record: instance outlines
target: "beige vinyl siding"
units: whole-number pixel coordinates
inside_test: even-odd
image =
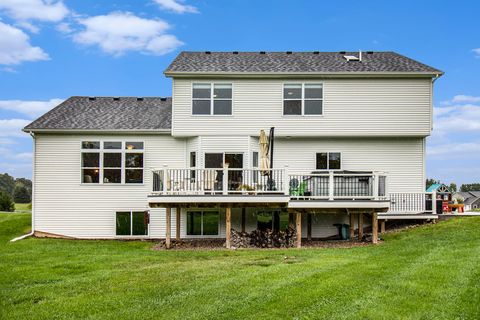
[[[282,168],[288,165],[288,171],[292,173],[308,173],[315,169],[316,161],[315,156],[316,152],[341,152],[342,170],[356,170],[383,171],[387,172],[389,192],[424,192],[424,138],[337,138],[315,139],[293,139],[279,139],[275,140],[274,163],[275,168]]]
[[[276,136],[429,136],[431,128],[431,79],[334,79],[291,81],[264,79],[236,79],[228,82],[233,83],[233,116],[195,116],[191,114],[192,83],[206,80],[173,79],[174,100],[172,132],[173,136],[213,135],[221,133],[225,135],[258,135],[259,128],[267,129],[273,125],[276,129]],[[324,95],[323,116],[283,116],[283,83],[324,83]]]
[[[58,135],[36,134],[35,173],[35,230],[39,231],[83,238],[115,238],[115,211],[130,210],[148,210],[147,195],[151,189],[151,180],[150,167],[161,167],[165,164],[169,166],[185,166],[185,142],[167,135],[102,136],[72,135]],[[82,140],[121,140],[144,141],[145,145],[144,158],[144,185],[105,185],[81,184],[80,161],[80,145]],[[150,237],[165,237],[165,215],[163,209],[151,209]],[[175,214],[172,219],[175,227]]]

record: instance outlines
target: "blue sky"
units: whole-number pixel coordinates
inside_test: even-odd
[[[480,46],[479,1],[280,1],[220,0],[216,1],[168,0],[95,1],[0,0],[0,172],[8,172],[16,176],[30,176],[32,144],[29,136],[20,132],[21,127],[71,95],[108,96],[166,96],[171,94],[171,82],[161,73],[180,50],[243,51],[333,51],[352,50],[396,51],[442,70],[446,73],[435,85],[435,131],[428,141],[427,176],[456,183],[480,182]]]

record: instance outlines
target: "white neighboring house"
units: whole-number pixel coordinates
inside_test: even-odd
[[[377,219],[435,218],[435,210],[428,201],[436,196],[424,192],[425,170],[425,140],[432,130],[432,98],[434,82],[443,72],[393,52],[366,52],[362,54],[349,52],[181,52],[165,71],[166,76],[172,78],[172,98],[96,97],[71,97],[23,129],[34,137],[35,154],[34,161],[33,228],[37,234],[83,238],[167,238],[226,237],[228,246],[231,228],[248,231],[258,228],[284,229],[291,222],[304,238],[326,238],[338,234],[336,224],[349,223],[351,235],[358,226],[363,235],[364,217],[374,224],[373,232],[376,239]],[[262,128],[267,132],[271,127],[275,128],[272,169],[261,168],[262,154],[259,145],[259,133]]]

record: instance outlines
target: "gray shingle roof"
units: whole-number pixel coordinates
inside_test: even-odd
[[[167,75],[175,73],[205,72],[220,73],[333,73],[355,72],[360,73],[376,73],[380,72],[391,73],[396,72],[442,74],[441,71],[416,61],[394,52],[374,52],[363,52],[362,61],[347,61],[343,56],[348,55],[358,56],[358,52],[292,52],[288,54],[284,52],[267,52],[263,53],[257,52],[181,52],[165,71]]]
[[[26,126],[24,129],[26,131],[38,129],[53,129],[60,130],[64,129],[89,130],[159,130],[171,128],[171,117],[172,103],[171,98],[149,97],[142,98],[130,97],[122,97],[118,98],[108,97],[96,97],[94,98],[75,96],[68,99],[53,109]]]

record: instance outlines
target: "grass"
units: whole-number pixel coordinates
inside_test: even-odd
[[[24,204],[16,203],[15,206],[15,213],[31,213],[31,204]],[[0,211],[0,215],[2,213],[7,213],[9,212]]]
[[[29,231],[30,214],[0,214],[0,318],[9,319],[226,319],[290,318],[313,319],[480,319],[480,217],[458,218],[397,233],[388,234],[382,245],[344,249],[332,248],[326,249],[276,250],[152,251],[153,243],[137,241],[88,241],[41,239],[32,238],[13,243],[7,241]]]

